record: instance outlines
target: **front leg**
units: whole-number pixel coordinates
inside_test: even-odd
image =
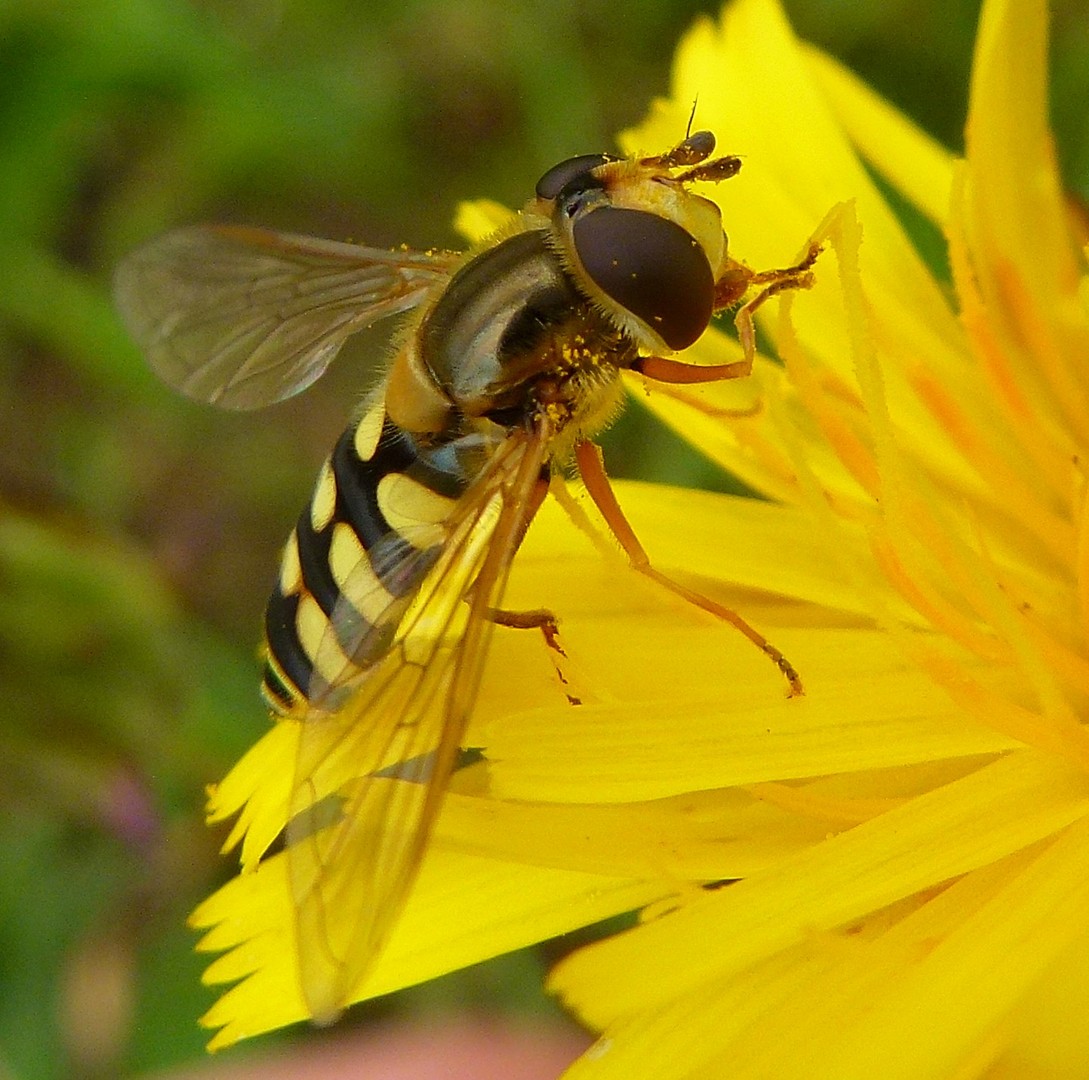
[[[562,655],[566,655],[558,640],[558,620],[554,613],[547,609],[534,609],[517,611],[503,608],[492,607],[484,610],[484,617],[496,625],[517,629],[540,629],[548,647]]]
[[[715,312],[732,307],[753,287],[762,286],[761,290],[740,308],[734,318],[744,358],[738,365],[720,365],[724,369],[747,364],[744,374],[750,373],[755,354],[755,333],[753,313],[768,300],[779,293],[792,289],[810,289],[816,281],[811,269],[822,249],[820,243],[810,243],[806,256],[791,267],[755,272],[739,262],[733,262],[716,284],[715,301]]]
[[[729,364],[705,366],[692,364],[660,356],[653,355],[644,357],[638,357],[632,365],[631,369],[657,382],[675,384],[693,384],[726,380],[747,377],[752,371],[752,356]]]

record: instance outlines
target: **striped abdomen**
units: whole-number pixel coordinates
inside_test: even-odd
[[[284,551],[279,580],[267,604],[265,633],[267,653],[262,689],[269,706],[280,714],[317,699],[367,668],[384,654],[412,597],[436,559],[447,536],[443,524],[472,477],[457,438],[422,451],[416,440],[393,424],[378,403],[344,433],[323,466],[309,507],[302,513]]]

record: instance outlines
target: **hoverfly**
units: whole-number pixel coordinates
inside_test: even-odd
[[[383,317],[412,310],[383,382],[336,444],[288,541],[266,614],[263,693],[275,717],[298,724],[300,739],[285,839],[304,998],[315,1020],[330,1021],[346,1006],[385,940],[412,881],[457,756],[480,679],[491,623],[549,627],[551,615],[504,613],[499,606],[513,557],[556,471],[572,461],[635,567],[741,630],[777,665],[796,694],[801,681],[785,657],[737,615],[656,572],[619,510],[592,438],[617,410],[625,368],[668,384],[726,379],[748,375],[754,356],[753,310],[778,291],[810,287],[816,246],[794,267],[757,273],[730,257],[718,206],[690,190],[692,182],[727,180],[742,167],[736,156],[713,157],[714,135],[697,131],[663,155],[630,159],[595,153],[568,159],[545,171],[519,220],[467,255],[387,251],[247,228],[199,227],[172,232],[129,255],[116,272],[116,298],[126,324],[160,377],[192,398],[233,409],[253,409],[294,396],[321,375],[347,336]],[[715,367],[694,367],[667,356],[696,342],[717,312],[737,305],[752,291],[736,317],[744,359]]]

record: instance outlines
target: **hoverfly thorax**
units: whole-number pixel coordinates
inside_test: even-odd
[[[741,165],[737,157],[708,160],[715,142],[710,132],[697,132],[667,154],[651,158],[617,160],[606,155],[585,155],[554,166],[538,181],[535,211],[549,216],[556,248],[587,296],[645,351],[678,351],[694,343],[706,329],[715,310],[716,284],[728,266],[727,243],[718,206],[688,189],[693,180],[719,180],[735,174]]]
[[[591,318],[600,321],[551,250],[546,231],[533,229],[508,237],[472,258],[453,276],[448,287],[424,315],[416,341],[410,349],[462,418],[503,418],[526,403],[528,385],[542,373],[555,367],[555,343]]]

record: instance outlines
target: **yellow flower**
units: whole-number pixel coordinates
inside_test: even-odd
[[[548,503],[518,558],[507,599],[511,607],[550,607],[562,616],[563,686],[538,636],[498,629],[469,737],[486,761],[458,775],[403,917],[356,997],[369,997],[620,912],[642,909],[640,925],[572,955],[554,971],[550,986],[601,1039],[567,1074],[571,1078],[1081,1076],[1089,1055],[1084,1014],[1089,991],[1089,737],[1083,724],[1089,676],[1082,623],[1089,608],[1085,433],[1089,432],[1089,289],[1046,126],[1046,10],[1043,0],[987,0],[977,43],[965,161],[953,159],[826,56],[795,41],[774,0],[737,0],[717,22],[701,21],[679,46],[672,94],[623,145],[655,152],[677,141],[698,98],[697,123],[746,160],[740,176],[716,187],[734,252],[755,268],[788,264],[814,235],[825,242],[813,291],[784,297],[766,328],[784,363],[761,360],[746,382],[634,393],[665,421],[773,501],[760,502],[633,484],[618,485],[621,500],[656,564],[744,613],[799,667],[807,695],[789,700],[767,660],[738,636],[596,550]],[[214,983],[240,980],[208,1014],[217,1046],[303,1018],[283,858],[257,859],[281,827],[293,756],[291,729],[280,724],[234,771],[215,796],[219,817],[239,808],[245,872],[197,910]],[[873,180],[875,173],[946,234],[951,286],[934,278]],[[687,358],[714,364],[737,358],[735,342],[711,331]]]

